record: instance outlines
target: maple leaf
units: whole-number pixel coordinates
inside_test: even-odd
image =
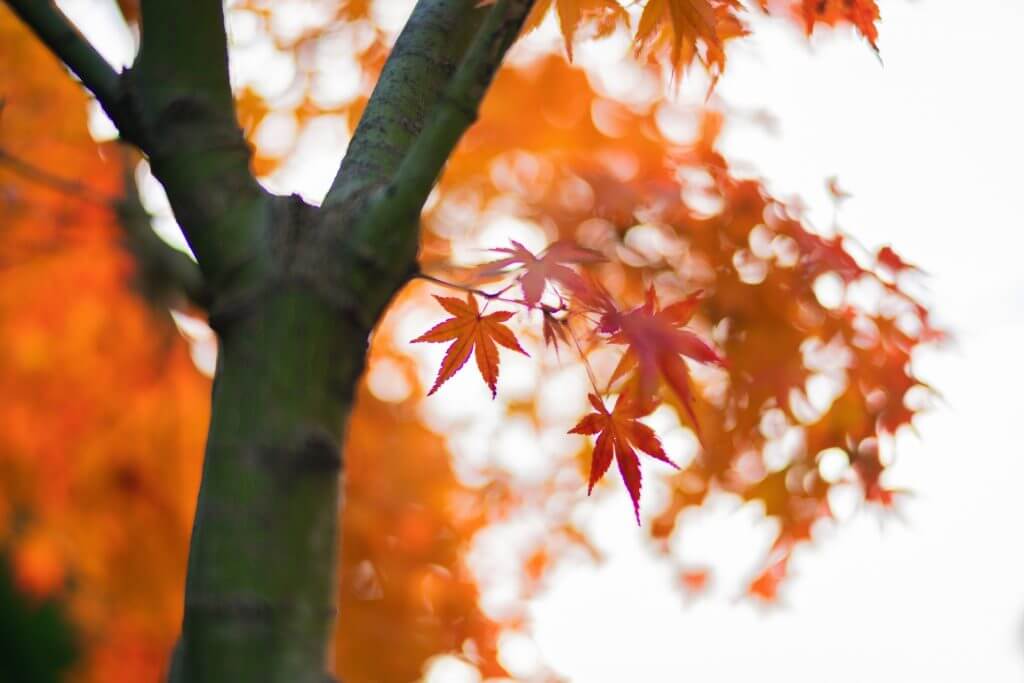
[[[845,22],[854,25],[857,29],[869,42],[874,50],[878,51],[877,41],[878,33],[876,23],[880,17],[879,9],[875,0],[801,0],[795,8],[799,17],[803,19],[806,33],[810,36],[816,23],[822,23],[832,26]]]
[[[568,334],[566,330],[567,324],[565,320],[559,319],[547,311],[543,311],[543,322],[542,329],[545,346],[552,346],[555,350],[557,355],[560,344],[569,344]]]
[[[678,469],[677,465],[667,457],[657,436],[652,429],[637,420],[651,412],[655,405],[654,401],[641,401],[628,392],[619,395],[614,410],[609,411],[600,397],[594,394],[588,394],[589,401],[596,411],[583,417],[568,433],[587,435],[598,435],[593,451],[588,489],[588,494],[592,491],[594,484],[605,474],[614,458],[633,503],[636,518],[639,525],[639,500],[641,485],[641,474],[637,449]]]
[[[734,12],[742,6],[735,0],[649,0],[640,17],[635,40],[638,52],[650,53],[668,44],[673,70],[680,71],[695,59],[700,57],[697,48],[699,40],[706,48],[704,63],[715,68],[716,74],[721,72],[725,65],[724,40],[745,35],[746,30]]]
[[[573,290],[583,287],[580,276],[565,264],[578,264],[595,263],[605,260],[601,253],[581,247],[570,241],[561,241],[553,243],[538,256],[517,241],[511,240],[512,247],[495,248],[491,251],[507,254],[509,256],[481,265],[478,269],[478,273],[484,276],[497,274],[512,266],[523,271],[518,280],[523,292],[525,302],[532,307],[537,306],[550,280]]]
[[[521,32],[525,35],[539,27],[550,9],[554,6],[568,57],[572,61],[573,53],[573,46],[577,29],[585,22],[589,21],[596,24],[597,36],[608,35],[620,22],[629,25],[629,15],[618,0],[537,0],[526,19]],[[477,7],[493,5],[496,0],[482,0],[477,3]]]
[[[650,288],[644,304],[626,313],[606,314],[603,323],[606,327],[614,329],[610,342],[628,344],[627,350],[610,377],[610,385],[636,368],[638,372],[636,390],[642,400],[653,395],[657,388],[657,381],[659,374],[679,398],[699,435],[699,425],[692,405],[693,401],[688,369],[684,360],[684,356],[702,363],[724,365],[725,361],[716,351],[691,331],[680,328],[688,322],[696,309],[702,292],[696,293],[661,310],[655,292]]]
[[[808,278],[813,278],[824,272],[833,271],[846,283],[851,283],[863,274],[864,270],[847,250],[845,244],[845,238],[841,234],[831,238],[826,238],[810,232],[797,224],[788,233],[796,242],[802,254],[802,260],[807,270]]]
[[[499,372],[499,359],[497,345],[528,355],[520,346],[513,332],[503,324],[515,314],[509,311],[500,311],[486,315],[482,314],[474,296],[470,292],[464,302],[455,298],[434,296],[440,305],[453,315],[411,342],[453,342],[446,352],[434,384],[427,395],[433,394],[443,384],[461,369],[472,353],[475,357],[479,371],[492,393],[492,397],[496,396],[496,384]]]

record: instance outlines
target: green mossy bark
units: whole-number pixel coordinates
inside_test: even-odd
[[[427,118],[487,13],[475,8],[479,0],[431,0],[418,2],[389,56],[324,203],[328,207],[350,204],[368,190],[372,190],[389,181],[420,133]]]
[[[366,351],[366,330],[357,328],[311,292],[296,286],[267,292],[260,306],[220,330],[221,347],[213,393],[213,410],[189,564],[185,616],[174,681],[285,681],[322,683],[326,676],[328,638],[335,620],[334,592],[343,432]]]

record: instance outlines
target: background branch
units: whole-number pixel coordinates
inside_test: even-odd
[[[211,303],[211,296],[199,267],[189,256],[168,244],[153,229],[153,218],[143,206],[134,173],[136,164],[131,151],[124,148],[124,196],[115,202],[114,207],[124,235],[125,245],[136,259],[138,283],[143,295],[154,303],[172,306],[183,298],[202,309],[208,309]]]
[[[243,287],[267,270],[249,267],[267,257],[261,239],[265,231],[269,200],[249,170],[250,150],[237,124],[229,78],[227,46],[222,0],[189,0],[185,2],[141,0],[142,40],[136,64],[122,75],[113,69],[50,0],[5,0],[9,6],[96,96],[123,137],[148,155],[154,175],[164,186],[177,219],[208,283],[216,289],[230,280],[233,287]]]
[[[187,255],[169,245],[153,231],[151,215],[143,207],[134,175],[135,161],[128,149],[124,149],[124,195],[119,197],[107,195],[78,182],[64,178],[0,149],[0,166],[6,167],[24,179],[82,201],[108,208],[116,215],[122,230],[124,245],[136,259],[138,282],[141,292],[151,302],[162,305],[172,305],[184,298],[200,308],[208,308],[210,301],[209,293],[197,264]]]
[[[238,125],[229,80],[227,43],[222,0],[189,0],[183,3],[166,0],[141,0],[142,35],[139,56],[127,76],[126,86],[143,128],[142,147],[147,154],[155,177],[163,184],[176,218],[212,290],[244,287],[267,269],[250,266],[267,262],[264,238],[270,197],[260,188],[249,168],[250,150]]]
[[[120,75],[95,49],[51,0],[5,0],[8,6],[79,79],[94,95],[115,122],[118,108]]]
[[[23,178],[31,182],[48,187],[54,190],[100,206],[113,207],[117,200],[115,197],[108,196],[79,182],[61,177],[38,167],[0,148],[0,165],[7,167]]]

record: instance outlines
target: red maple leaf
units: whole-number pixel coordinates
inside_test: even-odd
[[[846,249],[845,238],[841,234],[831,238],[827,238],[811,233],[795,222],[787,233],[796,241],[802,256],[802,262],[807,272],[807,276],[812,279],[825,272],[833,271],[846,283],[852,282],[861,276],[865,271],[850,254]]]
[[[551,345],[558,354],[560,344],[568,344],[569,340],[567,331],[567,321],[557,318],[549,312],[545,310],[543,313],[543,320],[542,329],[544,341],[546,346]]]
[[[506,257],[481,265],[477,271],[482,275],[493,275],[503,272],[506,268],[515,267],[523,271],[518,278],[526,303],[532,307],[537,305],[545,290],[549,281],[558,283],[572,290],[583,287],[580,276],[565,264],[583,264],[603,261],[604,257],[595,251],[581,247],[571,241],[561,241],[553,243],[538,256],[517,241],[511,241],[512,247],[496,248],[491,251],[508,254]]]
[[[587,312],[597,315],[599,319],[597,324],[596,331],[608,335],[613,334],[619,330],[622,314],[610,293],[599,281],[589,275],[581,278],[567,287],[572,303],[571,307],[583,312]]]
[[[513,332],[503,323],[513,316],[513,312],[503,311],[482,315],[473,294],[468,294],[465,302],[455,298],[434,296],[436,300],[453,316],[437,325],[411,342],[452,342],[443,360],[434,384],[428,393],[432,394],[445,382],[458,372],[474,352],[480,374],[492,391],[492,397],[496,396],[496,384],[499,372],[499,358],[496,344],[521,353],[528,355],[520,346]]]
[[[627,344],[627,349],[610,379],[611,384],[636,368],[637,372],[636,388],[642,401],[656,393],[659,374],[678,397],[699,433],[699,426],[692,406],[693,400],[688,371],[684,356],[702,363],[725,365],[723,357],[693,332],[681,328],[690,320],[699,302],[700,292],[660,310],[654,288],[648,291],[646,303],[628,312],[606,315],[605,325],[615,330],[609,341]]]
[[[655,404],[653,401],[639,401],[630,393],[620,394],[613,411],[609,412],[602,399],[594,394],[587,395],[596,412],[585,415],[569,433],[598,436],[593,450],[588,489],[588,494],[592,491],[594,484],[605,474],[614,458],[633,503],[635,514],[639,525],[639,500],[641,485],[641,474],[637,449],[678,469],[665,453],[657,436],[652,429],[637,420],[651,412]]]

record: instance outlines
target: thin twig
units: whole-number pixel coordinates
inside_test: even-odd
[[[27,180],[84,201],[109,208],[113,208],[119,200],[74,181],[63,178],[19,158],[0,148],[0,165],[4,165]]]
[[[519,299],[510,299],[501,295],[511,287],[506,287],[496,293],[492,293],[465,285],[451,282],[421,272],[413,276],[438,285],[479,296],[489,301],[499,301],[510,304],[522,306],[528,309],[533,308],[525,300]],[[539,305],[544,308],[543,304]]]
[[[418,271],[413,277],[421,279],[449,288],[477,295],[489,301],[499,301],[524,307],[530,310],[536,309],[552,315],[563,312],[567,312],[568,308],[563,299],[559,294],[561,304],[557,307],[539,302],[534,305],[529,303],[523,299],[513,299],[501,296],[507,291],[513,287],[515,283],[510,284],[495,293],[491,293],[477,288],[448,281]]]
[[[566,325],[567,328],[586,371],[587,375],[595,394],[600,397],[604,394],[598,389],[596,379],[593,370],[588,361],[580,343],[571,325]]]

